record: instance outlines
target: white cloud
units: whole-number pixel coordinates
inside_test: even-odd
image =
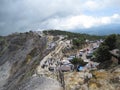
[[[116,23],[117,19],[118,20],[120,21],[120,15],[118,14],[114,14],[111,16],[100,17],[96,17],[85,15],[70,16],[69,16],[65,18],[56,18],[50,19],[42,23],[44,24],[41,25],[46,25],[47,29],[57,29],[68,30],[78,28],[89,28],[98,26],[103,25],[114,23]]]
[[[120,17],[120,15],[119,14],[115,14],[111,17],[114,19],[116,19]]]
[[[100,21],[101,21],[101,24],[110,24],[111,22],[111,18],[109,17],[102,17]]]
[[[100,3],[99,3],[95,1],[88,1],[84,3],[86,4],[82,5],[89,10],[95,10],[99,8],[100,8]]]
[[[100,10],[104,10],[106,8],[111,8],[109,7],[116,8],[114,7],[119,8],[120,8],[120,0],[85,0],[82,6],[83,8],[84,9],[92,11]]]
[[[1,33],[3,31],[10,33],[12,32],[23,31],[32,30],[40,28],[44,29],[51,28],[65,29],[82,28],[88,28],[99,25],[111,23],[113,22],[120,23],[120,20],[118,19],[120,12],[120,0],[0,0],[0,29]],[[119,13],[112,16],[106,16],[102,17],[99,15],[108,15],[113,13]],[[96,14],[96,17],[93,17],[95,16]],[[95,12],[97,11],[98,13]]]

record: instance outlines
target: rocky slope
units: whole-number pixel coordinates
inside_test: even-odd
[[[45,36],[35,32],[29,32],[25,33],[18,33],[3,37],[0,37],[0,90],[63,90],[61,81],[59,72],[50,72],[47,66],[45,69],[41,67],[48,59],[52,58],[56,61],[58,60],[64,56],[64,54],[68,54],[70,55],[75,52],[71,51],[73,50],[63,49],[67,46],[65,44],[60,37],[56,37],[51,35],[47,35]],[[64,86],[65,90],[120,90],[120,65],[114,67],[106,69],[95,70],[91,70],[78,72],[75,71],[67,72],[62,73],[62,74],[64,78]],[[88,73],[92,75],[87,81],[86,79],[86,73]],[[51,48],[50,44],[52,45],[56,44],[56,46]],[[107,65],[100,64],[101,67],[105,66]],[[52,64],[56,64],[56,62],[55,63]]]
[[[85,72],[69,72],[65,73],[65,84],[66,90],[120,90],[120,65],[119,65],[115,67],[107,70],[103,69],[99,70],[94,70],[89,72],[92,74],[92,78],[88,79],[88,80],[86,83],[84,77],[85,76]]]
[[[38,33],[32,32],[28,32],[26,33],[22,33],[14,34],[7,36],[4,37],[0,37],[0,90],[48,90],[49,85],[53,84],[49,90],[56,90],[56,87],[59,88],[60,87],[59,82],[54,80],[47,77],[41,77],[35,76],[35,77],[32,75],[36,73],[36,68],[39,64],[40,62],[43,58],[45,56],[55,48],[47,49],[47,44],[48,40],[47,37],[42,36]],[[60,89],[57,89],[58,90]]]

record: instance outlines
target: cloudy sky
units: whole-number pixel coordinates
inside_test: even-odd
[[[54,29],[67,30],[69,31],[77,29],[83,29],[101,26],[103,25],[114,24],[120,24],[120,0],[0,0],[0,35],[6,35],[15,32],[22,32],[31,30],[35,30]]]

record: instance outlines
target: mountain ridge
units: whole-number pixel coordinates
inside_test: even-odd
[[[94,35],[103,35],[116,34],[120,34],[120,25],[118,24],[111,24],[107,25],[101,26],[85,29],[77,29],[71,30],[71,32],[82,33],[84,33]]]

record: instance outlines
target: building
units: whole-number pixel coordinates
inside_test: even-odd
[[[111,60],[115,63],[118,64],[120,64],[120,50],[118,49],[114,49],[110,51],[110,52],[112,56]]]
[[[61,65],[59,68],[59,70],[65,72],[73,70],[73,65]]]

